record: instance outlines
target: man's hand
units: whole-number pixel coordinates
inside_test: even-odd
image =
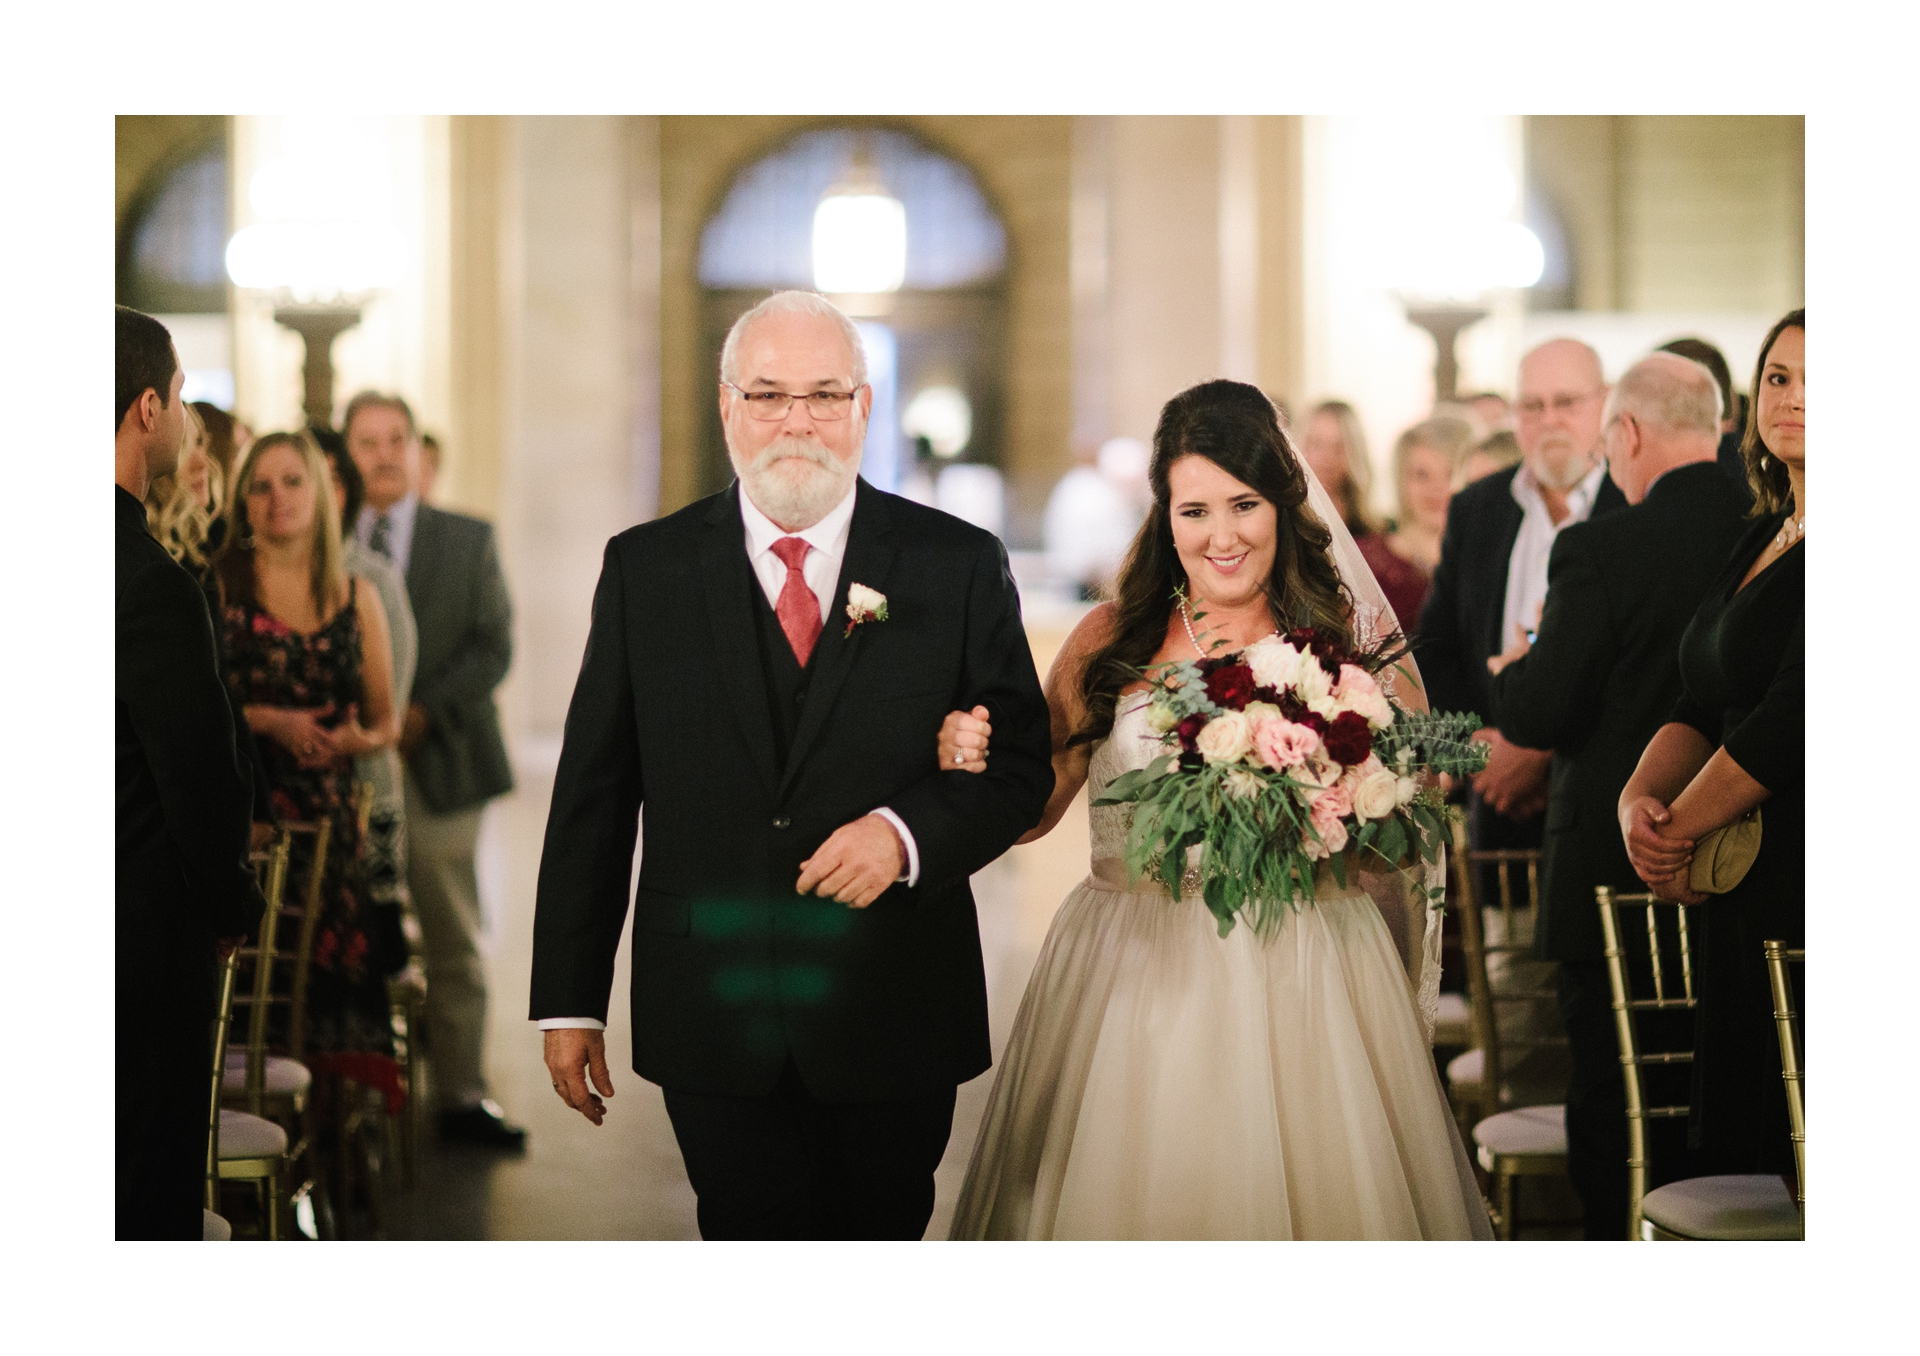
[[[1683,899],[1692,893],[1685,889],[1694,845],[1693,840],[1668,838],[1659,832],[1658,826],[1670,822],[1670,810],[1653,796],[1639,796],[1620,806],[1620,825],[1627,854],[1636,874],[1657,894],[1669,899]],[[1698,902],[1700,895],[1686,902]]]
[[[430,724],[428,713],[420,703],[410,703],[405,714],[397,745],[398,751],[403,759],[410,759],[424,741]]]
[[[833,898],[856,908],[866,908],[900,878],[905,869],[905,849],[893,826],[880,816],[870,814],[837,829],[802,866],[795,892]]]
[[[1513,820],[1524,820],[1540,813],[1546,805],[1548,788],[1547,783],[1551,752],[1524,748],[1511,743],[1496,729],[1486,726],[1472,737],[1489,745],[1489,765],[1473,777],[1473,787],[1495,811]]]
[[[569,1107],[578,1111],[596,1126],[602,1124],[605,1114],[604,1103],[587,1084],[588,1072],[601,1095],[611,1098],[614,1091],[605,1057],[604,1031],[581,1028],[568,1028],[543,1031],[545,1060],[555,1091]]]
[[[1530,652],[1531,642],[1522,628],[1517,623],[1513,628],[1514,640],[1507,650],[1497,655],[1489,656],[1487,666],[1490,674],[1497,675],[1506,667],[1517,660],[1525,657]]]
[[[247,938],[245,934],[215,939],[216,958],[219,962],[223,963],[241,946],[246,942]]]
[[[937,762],[942,771],[960,770],[973,773],[985,772],[991,729],[988,708],[976,705],[970,712],[953,711],[945,718],[937,736]]]

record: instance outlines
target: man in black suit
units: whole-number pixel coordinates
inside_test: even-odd
[[[1543,917],[1535,936],[1535,956],[1557,962],[1558,1003],[1569,1038],[1572,1074],[1566,1100],[1569,1167],[1591,1238],[1624,1238],[1628,1196],[1626,1107],[1594,888],[1643,889],[1624,850],[1616,809],[1619,796],[1652,735],[1669,719],[1682,687],[1676,658],[1681,634],[1743,531],[1744,500],[1714,464],[1721,400],[1712,375],[1700,363],[1663,351],[1640,361],[1618,381],[1605,409],[1603,438],[1612,478],[1632,508],[1566,529],[1553,545],[1545,610],[1531,649],[1523,642],[1492,660],[1492,718],[1514,744],[1554,751],[1545,836]],[[1674,1121],[1675,1144],[1652,1155],[1657,1168],[1673,1174],[1684,1151],[1684,1122]]]
[[[514,787],[494,695],[512,661],[511,610],[492,527],[480,519],[436,508],[421,502],[422,455],[412,410],[400,397],[364,391],[349,401],[341,429],[366,485],[367,500],[353,529],[361,544],[393,561],[405,579],[419,639],[415,677],[398,747],[404,761],[403,812],[408,886],[421,927],[427,983],[426,1016],[441,1137],[491,1148],[518,1149],[525,1143],[525,1130],[509,1123],[487,1091],[483,1045],[488,1000],[475,857],[484,804]]]
[[[1048,722],[1003,548],[994,536],[857,480],[871,392],[857,330],[821,296],[779,292],[737,321],[722,352],[720,407],[738,480],[728,490],[609,542],[583,665],[569,711],[539,876],[531,999],[556,1091],[598,1126],[611,1090],[602,1037],[642,805],[645,841],[633,907],[632,1010],[635,1073],[662,1086],[707,1238],[919,1238],[926,1230],[958,1085],[990,1067],[985,981],[969,878],[1038,821],[1052,786]],[[945,713],[981,704],[990,710],[995,754],[984,775],[935,768],[934,737]]]
[[[1490,744],[1489,766],[1473,778],[1470,835],[1476,848],[1539,848],[1550,753],[1513,743],[1490,722],[1488,661],[1534,629],[1547,591],[1547,561],[1556,536],[1568,526],[1625,506],[1598,455],[1601,413],[1607,390],[1598,354],[1578,340],[1558,339],[1541,344],[1523,356],[1519,371],[1516,434],[1524,457],[1520,465],[1476,480],[1453,497],[1431,591],[1421,614],[1415,653],[1434,709],[1475,711],[1486,724],[1476,737]]]
[[[173,472],[185,432],[181,396],[183,376],[167,330],[150,316],[116,306],[116,527],[115,1236],[121,1239],[199,1239],[206,1160],[218,938],[230,945],[258,923],[264,904],[247,863],[252,792],[249,773],[235,746],[234,719],[217,661],[211,620],[199,584],[149,535],[143,503],[150,479]]]

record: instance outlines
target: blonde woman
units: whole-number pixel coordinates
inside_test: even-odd
[[[149,528],[155,539],[207,589],[212,590],[211,558],[216,554],[225,531],[219,512],[224,479],[218,464],[211,458],[209,434],[194,406],[186,406],[184,444],[174,474],[156,478],[149,486],[146,503]]]
[[[230,693],[259,739],[275,810],[282,819],[332,822],[326,874],[327,890],[312,959],[309,1005],[309,1043],[325,1067],[329,1051],[361,1055],[350,1071],[363,1082],[390,1076],[397,1091],[397,1070],[363,1058],[391,1052],[384,976],[394,962],[368,902],[352,795],[354,758],[393,745],[399,734],[387,619],[376,589],[344,568],[338,516],[326,461],[310,433],[271,433],[255,441],[240,465],[229,510],[229,543],[218,561]]]
[[[1338,507],[1349,532],[1358,540],[1377,530],[1371,505],[1373,470],[1365,435],[1356,410],[1344,400],[1328,400],[1314,406],[1297,441],[1301,454]]]
[[[1455,471],[1472,448],[1472,426],[1464,419],[1440,414],[1403,431],[1395,446],[1392,459],[1398,512],[1384,530],[1359,538],[1357,545],[1389,600],[1404,634],[1414,635],[1440,553]]]

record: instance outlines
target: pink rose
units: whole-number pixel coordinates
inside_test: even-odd
[[[1375,679],[1362,668],[1351,664],[1341,664],[1337,681],[1337,691],[1343,696],[1365,693],[1369,694],[1378,692],[1378,685]]]
[[[1353,796],[1345,786],[1335,785],[1319,792],[1313,799],[1310,806],[1310,814],[1316,825],[1324,830],[1325,825],[1338,822],[1342,817],[1353,812]]]
[[[1320,742],[1319,735],[1310,728],[1281,718],[1268,718],[1258,722],[1254,728],[1253,748],[1257,757],[1268,767],[1279,770],[1300,765],[1309,757]]]

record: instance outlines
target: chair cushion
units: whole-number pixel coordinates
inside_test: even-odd
[[[266,1059],[265,1093],[286,1096],[304,1094],[311,1088],[312,1076],[306,1065],[289,1057],[268,1055]],[[246,1052],[229,1050],[224,1068],[222,1084],[222,1094],[243,1094],[246,1090]]]
[[[285,1129],[268,1120],[237,1110],[223,1109],[220,1113],[219,1156],[222,1161],[273,1157],[285,1154],[289,1145]]]
[[[1475,1047],[1457,1056],[1447,1064],[1447,1076],[1450,1085],[1477,1084],[1484,1081],[1485,1073],[1484,1050]]]
[[[1441,992],[1438,996],[1438,1012],[1433,1042],[1440,1046],[1469,1045],[1472,1040],[1472,1034],[1469,1004],[1465,996],[1457,993]]]
[[[1642,1215],[1662,1229],[1694,1239],[1731,1241],[1796,1240],[1802,1237],[1802,1220],[1795,1200],[1778,1175],[1758,1174],[1700,1177],[1667,1184],[1648,1193],[1642,1203]]]
[[[203,1208],[203,1241],[230,1241],[232,1236],[231,1225],[221,1216]]]
[[[1502,1112],[1478,1122],[1472,1130],[1482,1166],[1492,1172],[1491,1158],[1496,1155],[1566,1155],[1565,1105],[1541,1105]]]

